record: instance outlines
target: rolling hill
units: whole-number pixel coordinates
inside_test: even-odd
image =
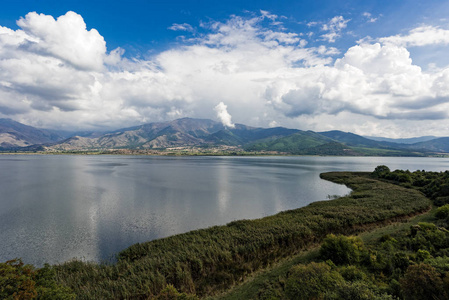
[[[436,136],[427,136],[408,138],[396,138],[398,139],[381,137],[369,136],[364,136],[365,138],[376,141],[381,141],[394,143],[401,144],[414,144],[420,142],[424,142],[439,138]]]
[[[445,153],[449,153],[449,137],[440,137],[442,138],[438,138],[431,140],[428,141],[415,143],[408,146],[409,149],[420,150],[428,151]]]
[[[51,143],[63,140],[66,137],[61,133],[54,131],[44,129],[40,129],[17,122],[10,119],[2,118],[4,119],[0,119],[0,149],[15,149],[29,146],[37,144]]]
[[[327,137],[345,144],[345,145],[357,147],[380,148],[391,148],[395,149],[401,146],[397,144],[384,141],[375,141],[349,132],[345,132],[334,130],[335,131],[320,132],[319,134]]]

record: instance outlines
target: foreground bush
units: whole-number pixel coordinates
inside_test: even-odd
[[[409,266],[405,274],[404,278],[401,279],[401,288],[406,300],[424,300],[431,299],[440,300],[447,299],[448,295],[445,289],[443,281],[439,274],[434,267],[423,263]]]
[[[336,289],[344,283],[343,277],[337,271],[332,271],[330,266],[324,263],[317,263],[313,262],[307,265],[298,265],[292,268],[288,279],[286,283],[285,292],[286,296],[290,299],[306,300],[309,299],[317,299],[322,295],[328,291],[331,291]]]
[[[440,219],[445,219],[449,217],[449,203],[438,208],[436,213],[436,217]]]
[[[66,287],[56,284],[54,271],[51,267],[47,265],[43,268],[39,269],[35,269],[33,266],[24,264],[21,260],[15,259],[0,264],[0,299],[32,299],[36,298],[45,299],[75,299],[75,295]]]
[[[320,257],[324,260],[331,260],[336,264],[351,264],[358,263],[361,259],[363,248],[363,242],[359,238],[355,237],[347,237],[342,235],[336,236],[333,234],[329,234],[324,240],[319,251]]]

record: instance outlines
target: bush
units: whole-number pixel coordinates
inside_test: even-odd
[[[330,234],[325,238],[323,243],[319,251],[320,258],[324,260],[332,260],[336,265],[359,263],[364,248],[363,241],[356,237],[347,237],[342,235],[338,235]]]
[[[413,181],[411,175],[410,171],[396,170],[395,171],[390,173],[386,175],[385,176],[384,178],[395,181],[401,183],[410,183]]]
[[[425,263],[432,266],[433,267],[440,273],[443,274],[449,272],[449,257],[445,256],[447,257],[438,257],[426,259],[424,262]]]
[[[346,281],[356,281],[365,280],[367,276],[366,275],[366,274],[357,267],[352,265],[347,266],[343,267],[339,270],[340,273]]]
[[[11,260],[4,263],[0,263],[0,299],[31,299],[37,296],[36,286],[35,288],[36,283],[34,279],[35,275],[35,271],[33,267],[29,265],[25,265],[21,260]]]
[[[393,259],[393,263],[394,267],[400,270],[402,271],[400,272],[405,272],[409,265],[410,265],[410,261],[408,257],[405,253],[401,252],[397,252],[396,254],[395,252]]]
[[[347,283],[341,286],[337,289],[336,293],[330,295],[325,299],[340,299],[363,300],[378,300],[383,299],[381,300],[393,299],[393,297],[389,295],[385,294],[380,295],[376,295],[375,290],[376,292],[377,288],[365,282],[359,281],[355,281],[357,282]]]
[[[196,296],[178,292],[176,288],[172,285],[167,285],[160,293],[155,299],[158,300],[197,300],[200,299]]]
[[[327,291],[335,289],[339,285],[343,285],[344,280],[338,272],[332,271],[330,266],[325,263],[317,263],[313,262],[307,265],[300,265],[294,266],[291,270],[285,286],[285,292],[288,299],[315,299],[322,295]]]
[[[435,224],[427,223],[419,223],[419,226],[412,228],[412,238],[407,241],[407,245],[410,250],[417,251],[420,249],[429,251],[433,255],[437,253],[441,249],[449,248],[449,231],[436,227]],[[414,234],[413,236],[413,232],[417,232]]]
[[[69,288],[57,284],[55,280],[55,274],[54,269],[47,265],[43,268],[36,270],[33,266],[24,264],[20,259],[15,259],[0,264],[0,299],[32,299],[36,298],[43,299],[63,299],[67,300],[76,298]]]
[[[380,165],[375,168],[375,170],[370,174],[374,177],[379,178],[384,178],[390,173],[390,169],[386,166],[384,165]]]
[[[449,215],[449,203],[438,208],[436,213],[436,217],[440,219],[444,219],[448,217]]]
[[[430,258],[430,253],[426,250],[419,249],[417,252],[416,257],[417,260],[419,261],[423,261]]]
[[[400,281],[402,291],[405,299],[417,300],[438,299],[447,299],[447,294],[444,288],[444,283],[436,269],[427,264],[421,263],[421,264],[409,266],[404,276]]]

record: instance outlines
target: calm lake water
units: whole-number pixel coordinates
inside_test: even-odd
[[[429,158],[332,157],[158,157],[152,156],[0,155],[0,262],[20,256],[25,262],[41,266],[44,262],[53,263],[63,262],[75,257],[87,260],[101,261],[111,259],[115,253],[133,244],[205,227],[224,224],[237,219],[253,219],[304,206],[312,202],[327,199],[328,195],[344,195],[350,191],[345,187],[319,179],[320,172],[349,170],[360,171],[372,171],[377,165],[386,164],[392,169],[427,170],[440,171],[449,169],[449,159]]]

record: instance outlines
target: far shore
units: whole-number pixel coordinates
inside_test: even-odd
[[[206,150],[202,149],[153,149],[145,150],[123,149],[95,149],[91,150],[61,151],[0,151],[0,155],[123,155],[146,156],[224,156],[228,157],[237,156],[274,156],[297,157],[305,156],[306,157],[315,157],[319,156],[332,157],[418,157],[413,155],[407,156],[383,155],[318,155],[298,154],[294,154],[272,151],[258,151],[256,152],[237,149],[230,151],[225,151],[218,149],[210,149]],[[447,158],[449,157],[449,153],[434,153],[423,157]]]

